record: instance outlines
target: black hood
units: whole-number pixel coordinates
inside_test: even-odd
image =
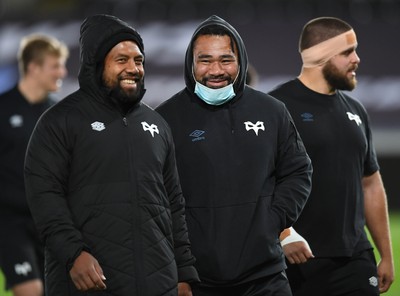
[[[227,22],[223,19],[215,15],[213,15],[201,23],[197,28],[193,34],[190,42],[186,51],[185,64],[184,74],[185,76],[185,82],[188,89],[194,94],[195,82],[192,72],[193,60],[193,44],[195,39],[198,32],[205,27],[213,25],[221,26],[230,32],[233,38],[236,43],[238,51],[239,63],[240,67],[238,76],[234,84],[234,89],[236,96],[242,93],[245,85],[247,69],[248,67],[248,59],[246,49],[243,41],[238,32]]]
[[[102,73],[104,65],[104,61],[107,54],[115,45],[122,41],[130,40],[135,42],[138,46],[144,56],[144,47],[142,39],[139,33],[133,28],[125,22],[113,16],[102,14],[87,17],[83,22],[80,29],[80,68],[78,77],[80,88],[87,92],[95,94],[97,96],[106,94],[102,89],[101,82]],[[145,91],[144,88],[141,97],[143,97]]]

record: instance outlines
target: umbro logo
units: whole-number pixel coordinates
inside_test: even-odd
[[[16,273],[16,274],[21,275],[27,276],[30,271],[31,273],[32,269],[32,268],[29,262],[24,262],[20,264],[15,264],[14,269]]]
[[[244,122],[244,123],[246,130],[246,131],[253,130],[258,137],[258,134],[259,130],[265,131],[264,122],[260,121],[257,121],[255,124],[249,121]]]
[[[193,138],[192,139],[193,142],[203,140],[206,138],[202,135],[204,135],[205,131],[201,130],[195,130],[190,134],[188,135]]]
[[[314,121],[314,115],[308,112],[304,112],[306,113],[303,113],[300,115],[302,119],[302,121],[306,122],[310,122]]]
[[[359,116],[360,115],[353,114],[350,112],[346,112],[346,113],[348,116],[349,120],[354,120],[358,126],[362,124],[362,122]]]
[[[158,127],[154,124],[149,125],[147,122],[141,122],[142,126],[144,131],[149,131],[151,133],[152,137],[154,137],[154,133],[160,134],[159,133]]]

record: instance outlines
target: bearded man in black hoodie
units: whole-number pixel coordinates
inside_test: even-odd
[[[28,202],[36,225],[46,245],[46,295],[83,295],[82,292],[93,291],[100,295],[116,295],[120,296],[137,295],[177,295],[179,286],[179,295],[191,295],[190,282],[198,281],[188,238],[184,209],[184,202],[177,173],[174,148],[171,131],[160,115],[140,101],[144,94],[144,49],[142,40],[137,31],[116,17],[105,15],[96,15],[86,19],[81,26],[81,66],[79,74],[79,90],[66,97],[42,116],[33,132],[28,148],[25,165],[25,178]]]
[[[171,127],[175,143],[178,168],[186,201],[186,214],[192,249],[197,259],[195,264],[202,282],[193,286],[193,294],[197,296],[208,295],[272,295],[289,296],[291,292],[285,273],[286,266],[279,238],[281,232],[295,222],[306,202],[311,188],[312,166],[301,139],[284,104],[270,96],[245,85],[248,62],[245,46],[238,32],[227,22],[216,16],[212,16],[199,25],[193,35],[186,52],[185,69],[186,87],[156,109],[166,120]]]

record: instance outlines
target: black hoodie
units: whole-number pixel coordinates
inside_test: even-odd
[[[42,116],[33,133],[28,148],[25,166],[25,178],[28,201],[35,222],[46,246],[46,295],[84,295],[77,291],[69,277],[69,268],[82,250],[89,251],[98,261],[104,272],[107,288],[104,295],[177,295],[177,281],[197,281],[197,274],[193,266],[194,260],[190,250],[184,212],[184,201],[179,183],[171,132],[162,117],[140,101],[125,114],[119,109],[100,82],[103,61],[108,51],[116,44],[124,40],[134,40],[143,51],[140,35],[135,30],[115,17],[104,15],[96,15],[85,20],[81,28],[81,67],[79,75],[80,89],[62,100]]]
[[[182,188],[186,199],[186,213],[192,249],[197,259],[196,266],[203,284],[213,286],[230,286],[273,274],[284,270],[285,264],[283,253],[279,241],[279,235],[282,230],[292,225],[299,215],[309,195],[311,184],[311,163],[288,112],[282,103],[272,97],[248,87],[245,83],[247,64],[247,56],[244,44],[236,30],[225,21],[217,16],[212,16],[201,24],[194,33],[186,53],[185,75],[186,87],[156,109],[170,124],[175,141],[178,169],[181,179]],[[194,80],[192,72],[194,38],[199,30],[208,25],[220,25],[230,31],[237,45],[240,65],[240,72],[234,86],[236,96],[230,101],[220,106],[212,106],[205,103],[194,94]]]

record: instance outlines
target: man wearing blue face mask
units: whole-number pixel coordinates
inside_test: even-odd
[[[193,35],[186,52],[185,69],[186,87],[156,109],[166,120],[171,127],[175,144],[178,169],[186,202],[186,216],[193,253],[197,259],[196,264],[201,280],[201,284],[192,286],[193,296],[211,295],[267,295],[289,296],[291,292],[285,273],[285,261],[279,239],[280,232],[294,223],[302,210],[310,193],[312,166],[301,139],[285,106],[276,99],[245,84],[248,61],[245,46],[238,32],[227,22],[216,16],[212,16],[199,25]]]

